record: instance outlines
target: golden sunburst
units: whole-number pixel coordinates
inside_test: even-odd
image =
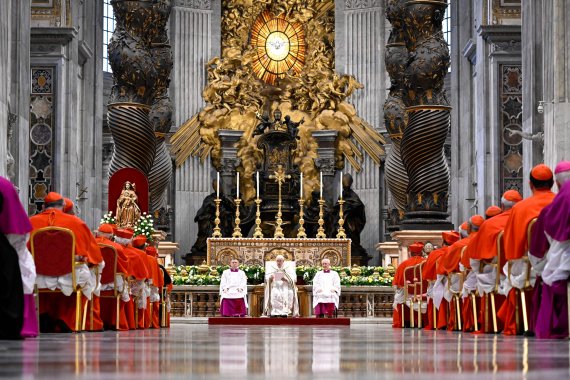
[[[299,23],[291,23],[286,20],[283,14],[275,17],[267,10],[261,13],[254,22],[251,32],[251,44],[255,49],[257,54],[253,64],[253,71],[258,78],[271,85],[275,84],[277,78],[282,77],[290,70],[296,74],[300,73],[305,62],[305,34],[303,26]]]

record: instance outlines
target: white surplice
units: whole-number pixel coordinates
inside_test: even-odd
[[[336,308],[338,309],[341,290],[340,277],[337,272],[331,270],[330,272],[326,273],[322,271],[317,272],[313,280],[313,308],[317,306],[320,303],[334,303]]]
[[[266,262],[266,274],[265,278],[266,282],[265,288],[264,311],[264,316],[299,316],[299,309],[296,284],[296,270],[294,262],[285,262],[282,268],[278,267],[276,262]],[[283,276],[278,280],[272,279],[272,276]]]
[[[232,272],[231,269],[226,269],[222,274],[220,285],[220,304],[223,299],[244,299],[246,307],[248,307],[247,298],[247,277],[244,271],[238,269],[238,272]]]

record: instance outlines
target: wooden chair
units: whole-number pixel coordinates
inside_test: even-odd
[[[57,277],[67,275],[71,273],[72,279],[72,289],[76,296],[75,332],[80,332],[84,322],[82,323],[82,309],[81,311],[82,292],[81,287],[77,285],[76,278],[76,268],[86,263],[75,261],[75,238],[74,234],[70,229],[52,226],[38,229],[33,231],[31,235],[30,242],[31,252],[34,259],[37,274],[52,277]],[[40,293],[61,293],[60,289],[53,290],[36,288],[38,299]],[[85,318],[86,311],[83,311],[83,318]]]
[[[518,298],[515,303],[515,317],[517,334],[520,331],[519,304],[522,309],[523,321],[523,333],[527,333],[529,330],[528,314],[526,304],[526,296],[525,291],[532,288],[530,281],[531,271],[532,266],[528,257],[528,246],[529,248],[532,234],[532,229],[538,218],[533,218],[529,223],[527,227],[527,249],[521,259],[525,262],[526,266],[525,281],[522,289],[515,289],[520,295],[520,302]],[[508,266],[508,280],[511,286],[513,286],[511,279],[511,273],[513,261],[509,259]]]
[[[123,278],[123,287],[127,286],[127,278],[126,274],[117,271],[117,266],[118,254],[116,248],[110,245],[100,243],[99,245],[103,259],[106,264],[101,275],[101,284],[107,284],[114,283],[112,295],[108,295],[101,292],[100,298],[114,298],[116,301],[116,330],[119,330],[120,314],[120,304],[121,292],[118,288],[117,279],[117,275]]]
[[[423,275],[422,274],[425,261],[415,266],[416,270],[416,280],[414,288],[414,296],[415,300],[418,304],[418,311],[417,315],[418,319],[418,328],[422,328],[422,304],[425,300],[426,304],[428,303],[427,296],[427,289],[429,285],[428,281],[423,279]]]
[[[409,299],[410,305],[409,304],[410,311],[410,327],[415,327],[414,318],[414,309],[415,277],[415,266],[410,266],[404,269],[404,302],[402,308],[402,327],[404,327],[404,306]]]

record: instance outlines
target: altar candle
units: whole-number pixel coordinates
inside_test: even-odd
[[[259,187],[259,173],[257,170],[256,175],[256,194],[258,199],[260,198]]]
[[[237,183],[236,194],[236,198],[239,199],[239,184],[240,174],[241,173],[237,172]]]
[[[217,172],[217,182],[216,180],[217,189],[216,187],[217,198],[219,198],[219,185],[220,179],[219,172]]]
[[[323,196],[323,179],[322,170],[320,173],[320,197],[322,200]]]
[[[343,173],[341,170],[340,175],[340,180],[339,191],[340,197],[342,200],[343,186]]]
[[[303,196],[303,174],[301,171],[300,178],[300,197],[302,200]]]

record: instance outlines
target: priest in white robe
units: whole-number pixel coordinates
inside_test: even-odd
[[[222,316],[227,317],[243,317],[247,315],[247,277],[244,271],[239,269],[239,261],[233,258],[230,262],[230,268],[225,270],[222,274],[220,285],[220,311]]]
[[[330,259],[324,258],[321,263],[323,268],[321,271],[317,272],[313,280],[313,303],[314,313],[318,318],[322,318],[326,316],[330,318],[335,314],[335,310],[338,309],[341,290],[340,277],[337,272],[330,269]]]
[[[296,318],[299,314],[299,308],[296,284],[296,270],[294,262],[285,262],[283,255],[278,255],[275,262],[266,262],[266,274],[265,278],[266,282],[264,304],[264,316],[275,317],[286,317],[291,316]]]

